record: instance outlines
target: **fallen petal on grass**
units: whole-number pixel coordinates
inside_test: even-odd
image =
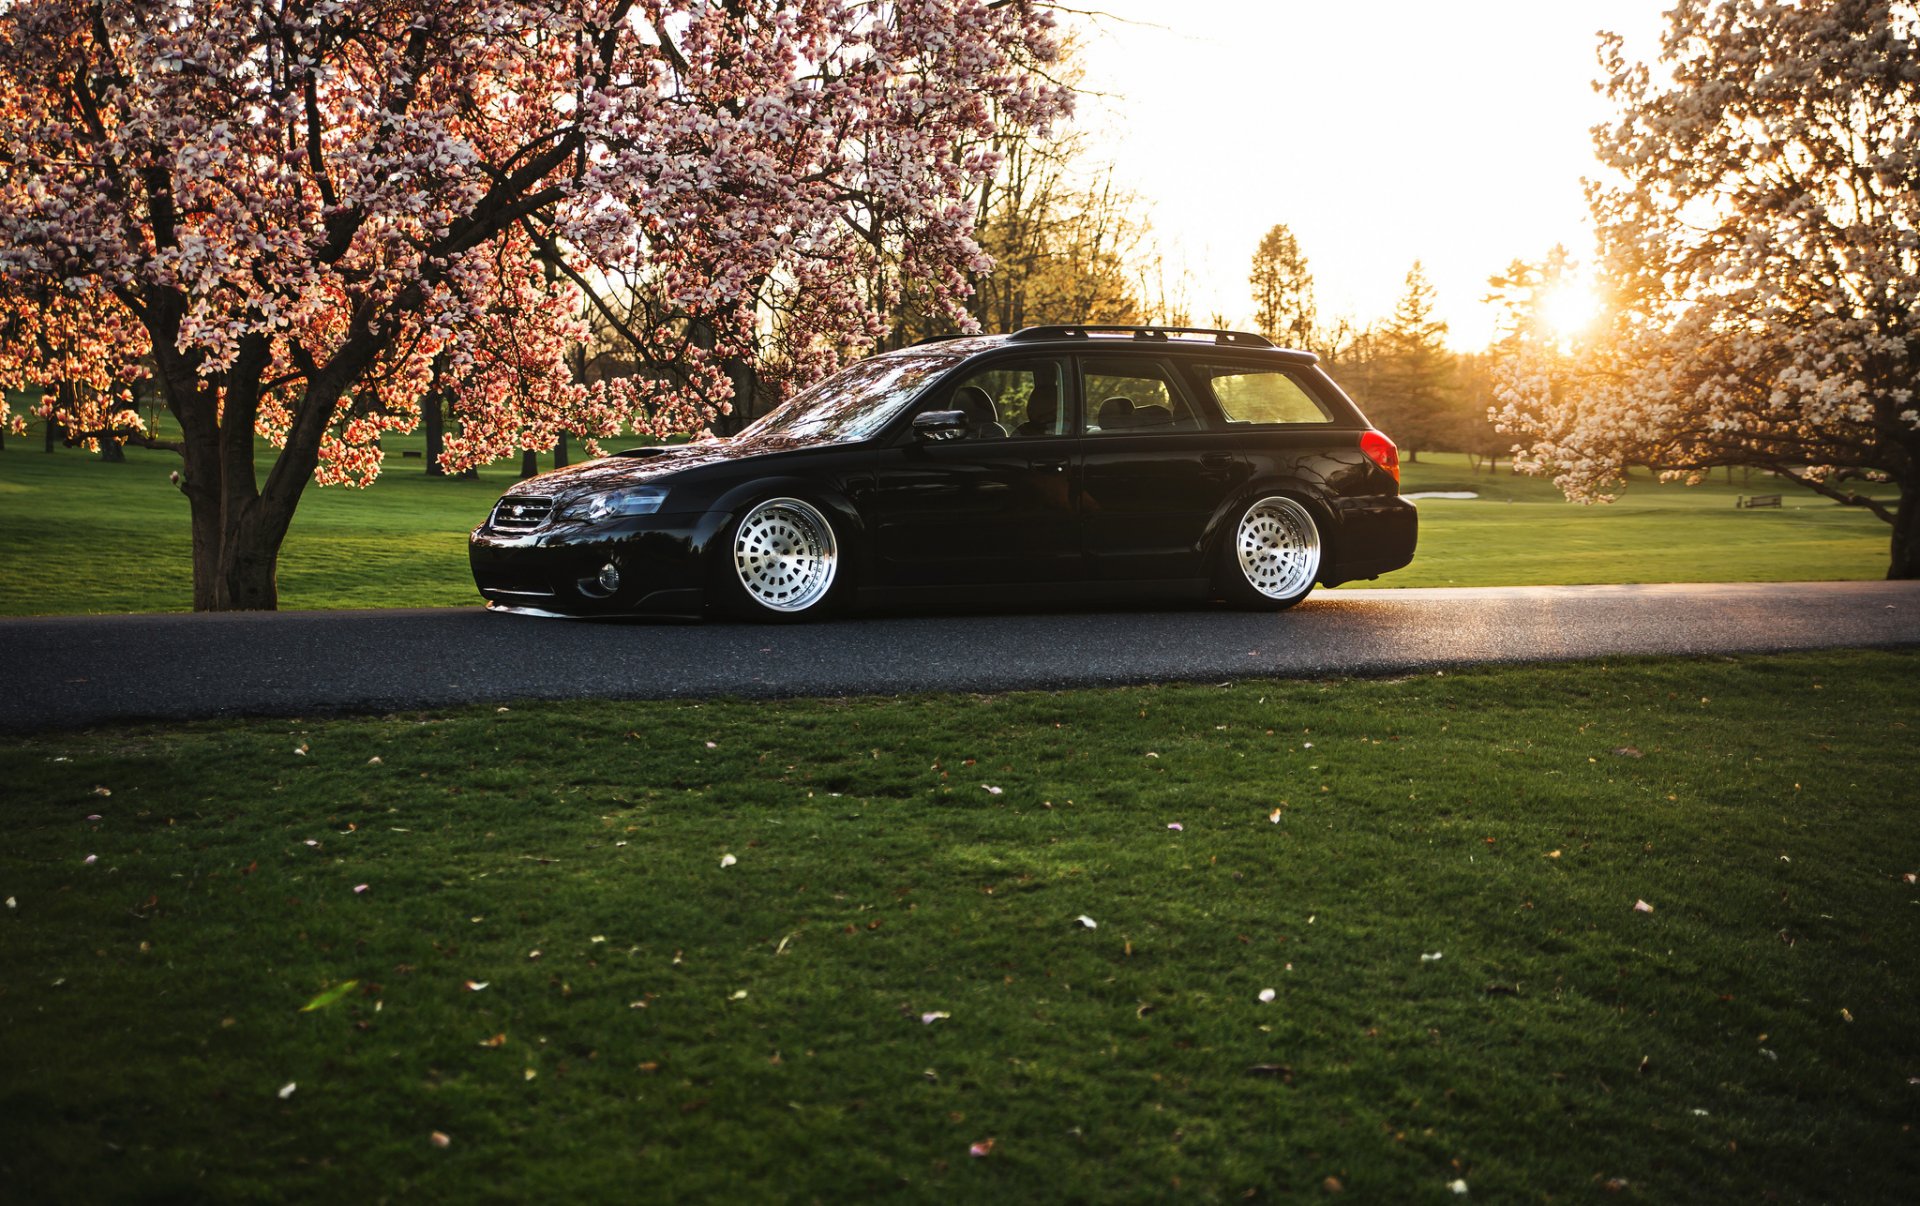
[[[83,861],[83,865],[88,866],[94,865],[97,861],[97,855],[93,854],[88,854]]]
[[[942,1011],[923,1012],[920,1016],[920,1019],[923,1024],[931,1024],[936,1021],[948,1019],[952,1016],[949,1012]]]
[[[464,987],[470,991],[478,992],[484,990],[489,986],[490,982],[484,981],[478,981],[469,979],[464,982]]]
[[[1077,917],[1076,921],[1085,928],[1092,929],[1097,928],[1097,922],[1088,915],[1082,914]]]
[[[1268,988],[1261,990],[1258,994],[1258,1000],[1262,1003],[1271,1003],[1277,996],[1276,990],[1272,988]]]
[[[282,1100],[288,1099],[297,1089],[297,1082],[289,1082],[278,1090],[277,1097]]]
[[[719,864],[722,869],[736,865],[738,860],[732,853],[725,853],[721,858]]]
[[[1654,912],[1654,906],[1642,899],[1637,899],[1633,906],[1633,911],[1641,913],[1650,913]]]
[[[1457,1179],[1448,1183],[1447,1188],[1456,1195],[1465,1195],[1470,1191],[1467,1182],[1463,1179]]]
[[[1443,958],[1443,953],[1437,951],[1429,953],[1422,953],[1420,957],[1423,963],[1439,961]]]
[[[1183,826],[1180,822],[1167,823],[1166,829],[1173,831],[1183,831]]]
[[[435,1131],[430,1134],[430,1142],[434,1147],[443,1149],[450,1146],[450,1136],[443,1132]]]
[[[982,784],[983,789],[991,795],[998,796],[1003,794],[1003,789],[998,786],[988,785]]]
[[[369,890],[370,884],[363,883],[355,886],[352,891],[356,894],[364,894]]]
[[[970,1144],[969,1153],[970,1157],[984,1157],[990,1154],[995,1146],[995,1139],[990,1138]]]

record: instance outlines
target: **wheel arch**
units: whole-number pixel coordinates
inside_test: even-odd
[[[790,475],[750,478],[730,487],[715,499],[709,510],[725,515],[725,520],[718,526],[724,532],[741,512],[767,499],[784,496],[796,497],[819,506],[834,525],[844,547],[851,537],[857,544],[856,552],[864,558],[868,525],[864,516],[844,491],[814,479]]]

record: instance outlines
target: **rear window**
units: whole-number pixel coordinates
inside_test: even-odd
[[[1278,425],[1299,424],[1323,424],[1333,422],[1331,413],[1298,378],[1285,370],[1236,366],[1211,366],[1203,370],[1218,404],[1230,424]]]

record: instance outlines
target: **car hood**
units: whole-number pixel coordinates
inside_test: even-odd
[[[679,445],[660,445],[636,449],[539,475],[516,485],[510,493],[574,497],[608,489],[666,480],[705,467],[759,457],[767,457],[823,447],[818,442],[776,437],[713,439]]]

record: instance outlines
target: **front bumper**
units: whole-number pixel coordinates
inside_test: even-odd
[[[535,531],[502,531],[485,524],[470,533],[469,563],[481,595],[493,605],[570,616],[700,616],[706,603],[709,551],[732,517],[723,513],[645,515],[607,524],[555,522]],[[611,564],[618,574],[618,585],[610,591],[601,585],[602,570]]]

